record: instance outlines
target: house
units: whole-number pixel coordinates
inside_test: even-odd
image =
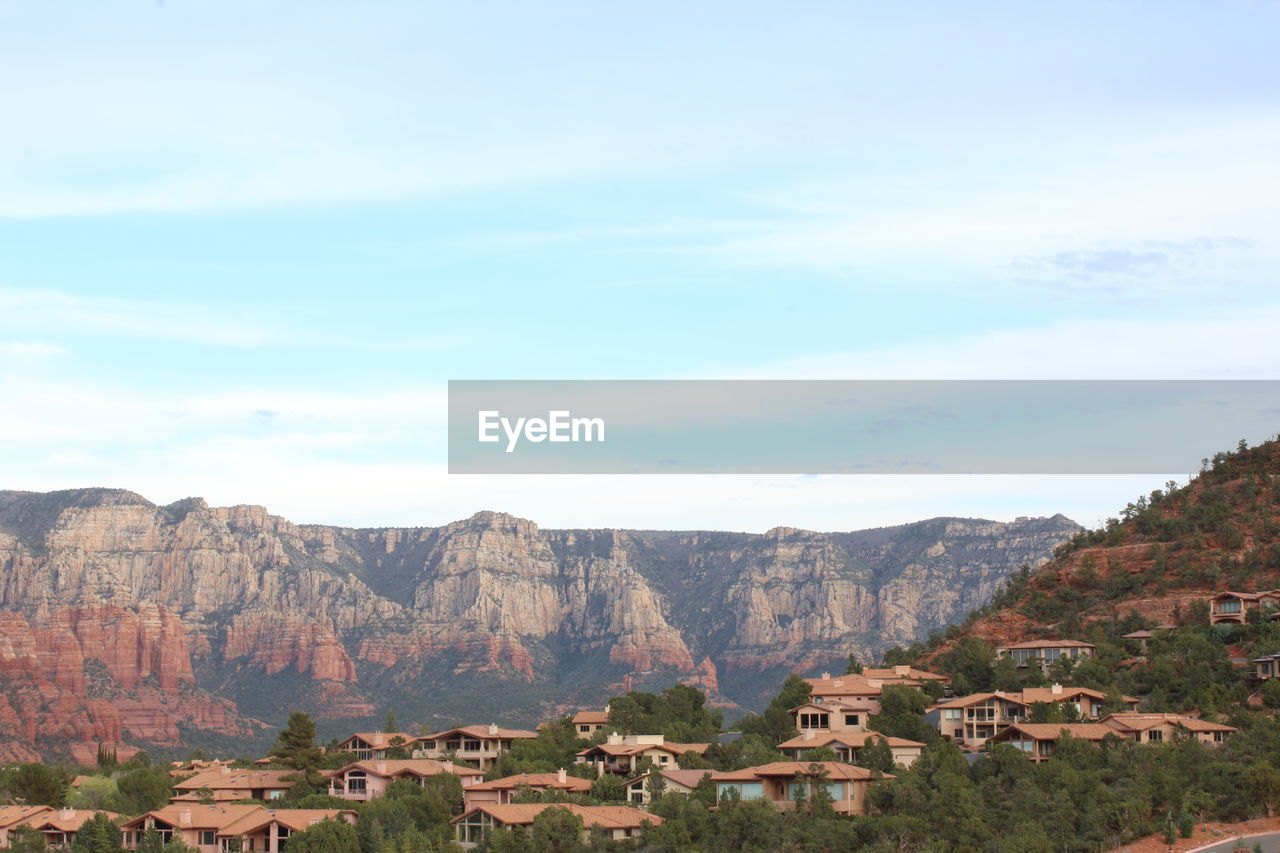
[[[944,738],[974,750],[980,748],[985,742],[1011,725],[1025,721],[1029,708],[1029,703],[1023,701],[1020,693],[1005,693],[1001,691],[977,693],[939,703],[926,711],[925,719],[936,727]]]
[[[1280,618],[1280,590],[1253,593],[1225,591],[1209,599],[1210,609],[1210,624],[1227,623],[1242,624],[1246,622],[1251,611],[1259,611],[1273,619]]]
[[[592,784],[591,780],[568,775],[564,768],[552,773],[524,773],[484,782],[478,782],[463,789],[464,811],[480,805],[489,804],[506,804],[511,803],[516,790],[523,787],[540,792],[556,790],[569,794],[584,794],[589,792]]]
[[[662,778],[664,792],[688,795],[707,777],[713,772],[705,769],[676,769],[654,770],[631,779],[626,782],[627,795],[629,802],[638,805],[648,805],[650,801],[649,779],[656,775]]]
[[[251,799],[267,801],[283,796],[292,786],[296,780],[296,771],[287,770],[239,769],[224,765],[215,769],[204,771],[174,784],[175,793],[169,800],[174,803],[198,803],[207,794],[216,802],[233,802],[239,800]]]
[[[828,697],[813,699],[788,711],[793,719],[795,728],[802,733],[808,731],[864,731],[870,715],[879,712],[878,694],[876,700],[862,701],[857,697],[843,698]]]
[[[441,759],[447,757],[476,762],[477,766],[482,770],[492,765],[499,756],[509,751],[513,742],[522,739],[534,739],[538,735],[534,731],[499,728],[496,724],[461,727],[423,736],[416,741],[412,754],[413,758]]]
[[[803,759],[806,752],[819,747],[829,747],[834,751],[839,761],[856,764],[861,750],[876,740],[885,740],[890,747],[895,763],[909,768],[922,753],[925,745],[911,740],[883,735],[872,731],[821,731],[805,730],[799,736],[777,745],[780,751],[797,760]]]
[[[154,828],[165,843],[177,839],[204,853],[225,853],[237,849],[252,853],[278,853],[291,834],[327,819],[338,819],[354,825],[357,813],[352,810],[324,809],[271,809],[262,805],[242,804],[207,805],[180,803],[149,812],[121,824],[122,844],[125,849],[136,850],[148,829]]]
[[[950,683],[950,679],[946,676],[918,669],[910,666],[900,665],[886,668],[865,668],[861,674],[865,678],[869,680],[879,680],[885,683],[899,683],[915,685],[936,681],[945,685]]]
[[[717,798],[734,797],[741,799],[767,799],[783,810],[795,809],[797,797],[803,794],[804,800],[811,801],[816,791],[823,789],[830,795],[835,811],[842,814],[864,814],[867,786],[874,778],[892,779],[892,775],[875,773],[864,768],[837,762],[777,762],[740,770],[711,774],[716,787]]]
[[[1234,727],[1184,715],[1161,713],[1116,713],[1103,718],[1102,724],[1110,727],[1122,736],[1142,743],[1163,742],[1185,737],[1192,737],[1206,744],[1218,744],[1224,741],[1228,735],[1237,731]]]
[[[587,710],[579,712],[573,716],[572,721],[576,731],[580,737],[589,738],[608,725],[608,710],[594,711]]]
[[[61,809],[28,821],[28,825],[44,834],[46,847],[61,847],[68,846],[74,841],[76,834],[84,823],[92,819],[98,814],[104,814],[114,821],[120,820],[123,816],[113,813],[88,810]]]
[[[838,704],[850,713],[856,713],[865,721],[866,717],[880,713],[880,700],[885,682],[878,680],[873,681],[860,676],[847,676],[832,678],[826,672],[821,679],[806,679],[811,689],[808,702],[833,706]]]
[[[47,806],[4,805],[0,807],[0,847],[9,847],[9,833],[17,828],[30,825],[31,821],[41,819],[48,815],[54,814],[56,810]]]
[[[537,803],[533,804],[479,805],[450,820],[455,828],[455,838],[464,848],[471,848],[485,840],[494,829],[509,827],[529,827],[541,812],[549,808],[562,808],[581,818],[583,825],[582,842],[589,843],[592,827],[598,826],[612,840],[622,840],[635,837],[646,824],[660,825],[664,819],[634,808],[625,806],[586,806],[574,803]]]
[[[186,761],[175,761],[170,764],[170,775],[174,777],[182,777],[205,771],[217,769],[224,766],[230,766],[233,762],[214,759],[214,760],[193,759]]]
[[[387,751],[396,747],[410,749],[419,738],[407,733],[374,731],[353,734],[338,744],[338,752],[353,753],[358,760],[385,759]]]
[[[1017,695],[1028,707],[1039,702],[1062,705],[1071,705],[1082,719],[1098,719],[1104,715],[1106,694],[1100,691],[1082,687],[1066,687],[1056,683],[1047,688],[1025,688],[1017,694],[1010,693],[1005,695]],[[1123,696],[1127,711],[1136,711],[1139,701],[1136,697]]]
[[[1054,753],[1058,742],[1064,732],[1077,739],[1086,740],[1097,744],[1102,742],[1107,735],[1115,735],[1116,731],[1109,726],[1101,723],[1015,723],[990,738],[988,744],[1006,743],[1025,752],[1032,761],[1039,762],[1047,760]]]
[[[1280,677],[1280,654],[1274,654],[1249,661],[1254,665],[1254,677],[1256,680],[1263,681],[1273,678]]]
[[[1077,660],[1092,655],[1096,649],[1094,645],[1086,642],[1073,640],[1030,640],[998,648],[996,652],[997,657],[1009,654],[1018,667],[1037,665],[1044,671],[1059,659]]]
[[[410,779],[420,786],[425,778],[443,773],[451,773],[458,776],[464,789],[483,780],[483,772],[465,765],[458,765],[448,761],[438,761],[430,759],[392,759],[375,761],[359,761],[326,773],[329,779],[328,793],[333,796],[356,801],[363,801],[382,796],[393,782],[402,779]]]
[[[710,745],[705,743],[689,744],[666,742],[662,735],[620,735],[615,732],[610,734],[603,743],[592,746],[578,752],[576,762],[594,764],[599,775],[608,772],[624,774],[635,774],[644,759],[649,758],[659,769],[676,766],[680,755],[690,752],[704,754]]]

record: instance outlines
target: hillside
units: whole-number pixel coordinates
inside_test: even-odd
[[[479,715],[502,720],[518,708],[521,720],[569,705],[594,705],[621,687],[697,683],[721,703],[755,707],[788,671],[829,666],[853,652],[872,658],[888,645],[912,642],[983,604],[1019,565],[1040,562],[1080,527],[1060,516],[1007,523],[945,518],[874,531],[828,534],[780,528],[762,534],[609,530],[542,530],[529,521],[487,511],[442,527],[357,529],[295,524],[255,506],[211,507],[197,497],[162,507],[123,489],[86,489],[51,493],[0,492],[0,720],[6,727],[0,758],[94,750],[98,742],[217,747],[259,736],[295,706],[315,712],[335,732],[394,708],[407,720],[442,723]]]

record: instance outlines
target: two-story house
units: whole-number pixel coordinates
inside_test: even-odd
[[[909,768],[922,753],[925,745],[916,741],[883,735],[877,732],[863,730],[853,731],[830,731],[804,730],[798,736],[778,744],[779,751],[797,760],[802,760],[808,751],[820,747],[827,747],[833,750],[840,762],[858,764],[861,751],[878,740],[884,740],[889,746],[895,763]]]
[[[483,781],[483,771],[448,761],[438,761],[430,759],[390,759],[356,762],[326,773],[329,779],[328,793],[332,796],[355,801],[365,801],[383,795],[390,784],[401,779],[407,779],[421,785],[425,778],[444,773],[451,773],[458,776],[464,789]]]
[[[628,806],[588,806],[575,803],[532,803],[528,804],[482,804],[469,809],[449,822],[454,826],[456,840],[463,848],[470,849],[485,841],[495,829],[520,826],[530,827],[537,816],[550,807],[564,809],[580,819],[583,826],[581,841],[585,844],[591,841],[593,827],[607,839],[621,841],[637,837],[646,824],[659,825],[664,822],[662,818]]]
[[[719,799],[729,797],[741,799],[766,799],[782,810],[793,810],[800,799],[811,802],[820,788],[830,796],[835,812],[843,814],[864,814],[867,786],[877,778],[890,779],[895,777],[888,774],[878,775],[867,769],[837,762],[777,762],[739,770],[711,774]]]
[[[997,648],[996,653],[997,657],[1009,654],[1018,667],[1037,666],[1046,672],[1051,665],[1061,659],[1069,659],[1075,661],[1092,655],[1097,647],[1087,642],[1073,640],[1030,640]]]
[[[1106,736],[1116,734],[1115,730],[1101,723],[1023,723],[1012,724],[988,740],[988,746],[1003,743],[1008,744],[1023,751],[1035,762],[1045,761],[1053,755],[1059,741],[1065,733],[1076,739],[1088,741],[1096,744],[1102,742]]]
[[[976,750],[997,734],[1014,724],[1025,721],[1029,708],[1029,703],[1023,701],[1020,693],[1007,694],[1001,691],[977,693],[939,703],[926,711],[925,719],[934,725],[943,737],[963,746]]]
[[[279,798],[288,792],[297,779],[297,772],[292,770],[241,769],[223,765],[210,770],[203,771],[174,784],[174,794],[169,801],[173,803],[196,803],[209,796],[215,802],[233,802],[238,800],[251,799],[267,801]]]
[[[1209,599],[1210,609],[1210,624],[1226,623],[1231,624],[1246,624],[1250,612],[1260,611],[1273,619],[1280,618],[1280,589],[1261,592],[1245,592],[1225,591]]]
[[[483,804],[509,804],[518,790],[525,789],[536,792],[559,791],[567,795],[589,793],[592,785],[591,780],[569,775],[563,768],[553,773],[522,773],[485,782],[481,781],[463,789],[464,811]]]
[[[620,735],[616,732],[610,734],[604,742],[577,752],[576,763],[595,764],[598,776],[608,772],[629,775],[637,773],[644,760],[649,759],[660,769],[677,766],[679,756],[689,752],[704,754],[710,745],[705,743],[686,744],[669,742],[661,735]]]
[[[174,804],[146,813],[121,824],[122,846],[128,850],[136,850],[149,829],[154,829],[165,844],[176,839],[203,853],[227,853],[236,849],[250,853],[279,853],[291,835],[327,819],[337,819],[354,825],[356,818],[355,810],[321,809],[270,809],[261,805],[233,804],[206,805],[182,803]]]
[[[609,718],[608,709],[604,710],[588,710],[580,711],[573,716],[572,721],[576,731],[580,737],[589,739],[598,731],[607,727]]]
[[[635,805],[647,806],[650,802],[651,785],[649,780],[656,775],[662,778],[661,786],[664,793],[673,793],[685,795],[691,794],[698,785],[713,772],[705,769],[686,769],[672,768],[670,769],[654,770],[628,780],[626,786],[628,801]]]
[[[419,738],[413,735],[402,732],[376,732],[355,733],[338,744],[338,752],[353,753],[357,760],[386,759],[388,750],[398,747],[406,750],[406,756]]]
[[[423,736],[415,743],[412,758],[442,759],[447,757],[474,762],[482,770],[491,766],[498,757],[509,751],[516,740],[537,738],[537,733],[533,731],[501,728],[495,724],[461,727]]]
[[[1122,736],[1143,743],[1156,743],[1170,741],[1181,738],[1192,738],[1213,746],[1221,743],[1231,734],[1238,730],[1234,727],[1184,715],[1165,713],[1115,713],[1102,718],[1101,724],[1108,726]]]

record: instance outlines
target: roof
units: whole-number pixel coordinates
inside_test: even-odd
[[[536,738],[538,733],[534,731],[510,729],[495,727],[496,731],[491,731],[491,727],[487,725],[469,725],[422,736],[419,740],[437,740],[455,733],[469,735],[478,739],[490,739],[494,738],[505,739]]]
[[[692,752],[699,754],[704,754],[711,744],[704,743],[685,744],[669,742],[658,744],[645,743],[639,744],[616,744],[602,743],[583,749],[576,753],[579,757],[597,752],[602,752],[608,755],[639,755],[651,750],[662,750],[677,755]]]
[[[340,747],[357,738],[365,742],[373,749],[382,749],[392,746],[391,741],[397,737],[403,739],[406,746],[417,740],[417,736],[402,732],[387,732],[378,731],[374,732],[359,732],[351,735],[340,743]]]
[[[1115,735],[1117,731],[1109,726],[1097,723],[1015,723],[989,740],[1001,740],[1012,739],[1011,732],[1015,733],[1019,732],[1037,741],[1050,741],[1059,739],[1064,731],[1073,737],[1094,741],[1102,741],[1108,734]]]
[[[883,683],[872,684],[864,675],[845,675],[833,678],[808,678],[804,679],[811,687],[811,697],[848,695],[879,696],[882,692]]]
[[[680,769],[664,769],[651,771],[630,779],[625,783],[629,786],[640,780],[645,779],[656,773],[668,780],[687,788],[692,789],[697,787],[705,777],[712,775],[712,771],[705,769]]]
[[[1264,597],[1280,597],[1280,590],[1270,590],[1259,592],[1247,592],[1225,591],[1214,596],[1211,600],[1216,600],[1229,597],[1237,598],[1249,601],[1256,601]]]
[[[1109,720],[1120,725],[1127,731],[1143,731],[1164,724],[1178,725],[1192,732],[1234,732],[1239,730],[1232,726],[1215,723],[1184,715],[1165,713],[1115,713],[1103,718],[1104,723]]]
[[[461,776],[484,776],[483,772],[461,764],[439,761],[432,759],[391,759],[381,760],[375,759],[354,762],[336,770],[329,771],[330,778],[344,774],[352,770],[361,770],[369,774],[389,778],[397,776],[417,776],[424,777],[447,773],[451,773]]]
[[[1052,688],[1025,688],[1020,692],[1022,701],[1029,704],[1035,702],[1066,702],[1080,696],[1086,696],[1098,700],[1105,700],[1106,694],[1100,691],[1083,687],[1073,687],[1063,686],[1059,693],[1054,693]],[[1134,697],[1123,696],[1125,703],[1135,703],[1141,700]]]
[[[247,814],[219,829],[218,835],[236,836],[251,833],[274,822],[287,827],[294,831],[301,831],[323,820],[336,818],[343,814],[356,815],[355,810],[325,809],[271,809],[259,807],[260,811]]]
[[[883,679],[888,680],[901,679],[919,681],[949,681],[946,676],[911,667],[892,667],[888,668],[864,668],[862,675],[867,679]]]
[[[712,774],[713,781],[720,782],[753,781],[763,777],[792,777],[798,774],[804,776],[813,776],[815,766],[826,772],[826,777],[832,781],[863,781],[879,778],[891,779],[895,777],[889,774],[876,774],[865,768],[837,762],[813,762],[793,761],[791,762],[777,762],[738,770]]]
[[[104,814],[114,821],[123,816],[112,812],[89,810],[75,810],[65,809],[53,811],[49,814],[28,821],[28,825],[40,830],[50,829],[62,832],[77,832],[83,824],[98,814]]]
[[[55,810],[48,806],[38,805],[34,806],[18,805],[0,806],[0,828],[5,828],[28,822],[34,818],[39,818],[48,813],[53,813]]]
[[[1093,649],[1097,647],[1093,644],[1076,640],[1029,640],[1018,643],[1002,646],[1000,650],[1060,648],[1086,648]]]
[[[470,786],[467,791],[479,791],[513,789],[523,785],[532,788],[556,788],[577,791],[589,791],[592,784],[590,780],[566,774],[562,781],[558,773],[523,773],[497,779]]]
[[[121,828],[139,828],[145,825],[146,819],[150,817],[172,826],[208,829],[219,829],[232,823],[257,810],[266,810],[265,806],[253,804],[233,804],[207,805],[182,803],[168,805],[156,810],[150,811],[123,823]],[[189,821],[183,821],[182,817],[184,812],[189,814]]]
[[[219,789],[288,789],[295,783],[297,771],[289,769],[279,770],[242,769],[224,767],[202,771],[187,779],[175,783],[174,790],[194,791],[205,787],[215,791]]]
[[[1015,704],[1028,705],[1029,703],[1023,701],[1021,692],[1009,693],[981,692],[937,703],[934,708],[961,708],[983,703],[994,699],[1007,701]]]
[[[1137,630],[1121,636],[1125,639],[1149,639],[1154,636],[1152,631],[1148,630]]]
[[[544,809],[556,807],[563,808],[580,817],[585,828],[597,824],[606,829],[636,829],[646,822],[658,825],[664,822],[662,818],[631,807],[621,806],[587,806],[571,803],[532,803],[528,804],[486,804],[478,805],[451,820],[454,824],[479,811],[489,814],[495,821],[507,825],[529,825]]]
[[[854,748],[861,748],[874,739],[883,739],[892,747],[906,748],[915,747],[924,747],[923,743],[901,738],[884,735],[873,731],[851,731],[837,732],[813,732],[811,737],[807,737],[803,734],[779,744],[779,749],[804,748],[815,748],[836,743]]]
[[[575,724],[608,724],[608,710],[602,711],[581,711],[574,715],[572,722]]]
[[[242,790],[234,789],[219,789],[211,791],[213,803],[220,803],[236,802],[247,798]],[[169,797],[169,803],[198,803],[205,799],[199,791],[192,791]]]

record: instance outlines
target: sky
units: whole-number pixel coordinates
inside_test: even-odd
[[[945,514],[1003,519],[1062,512],[1090,526],[1224,447],[1198,448],[1181,470],[1156,477],[507,477],[446,474],[445,389],[448,379],[960,379],[1280,379],[1280,289],[1275,286],[1280,218],[1279,2],[1151,3],[582,3],[80,2],[0,4],[0,488],[41,490],[97,485],[130,488],[161,504],[198,494],[215,504],[258,503],[299,523],[436,525],[491,508],[557,527],[855,529]]]

